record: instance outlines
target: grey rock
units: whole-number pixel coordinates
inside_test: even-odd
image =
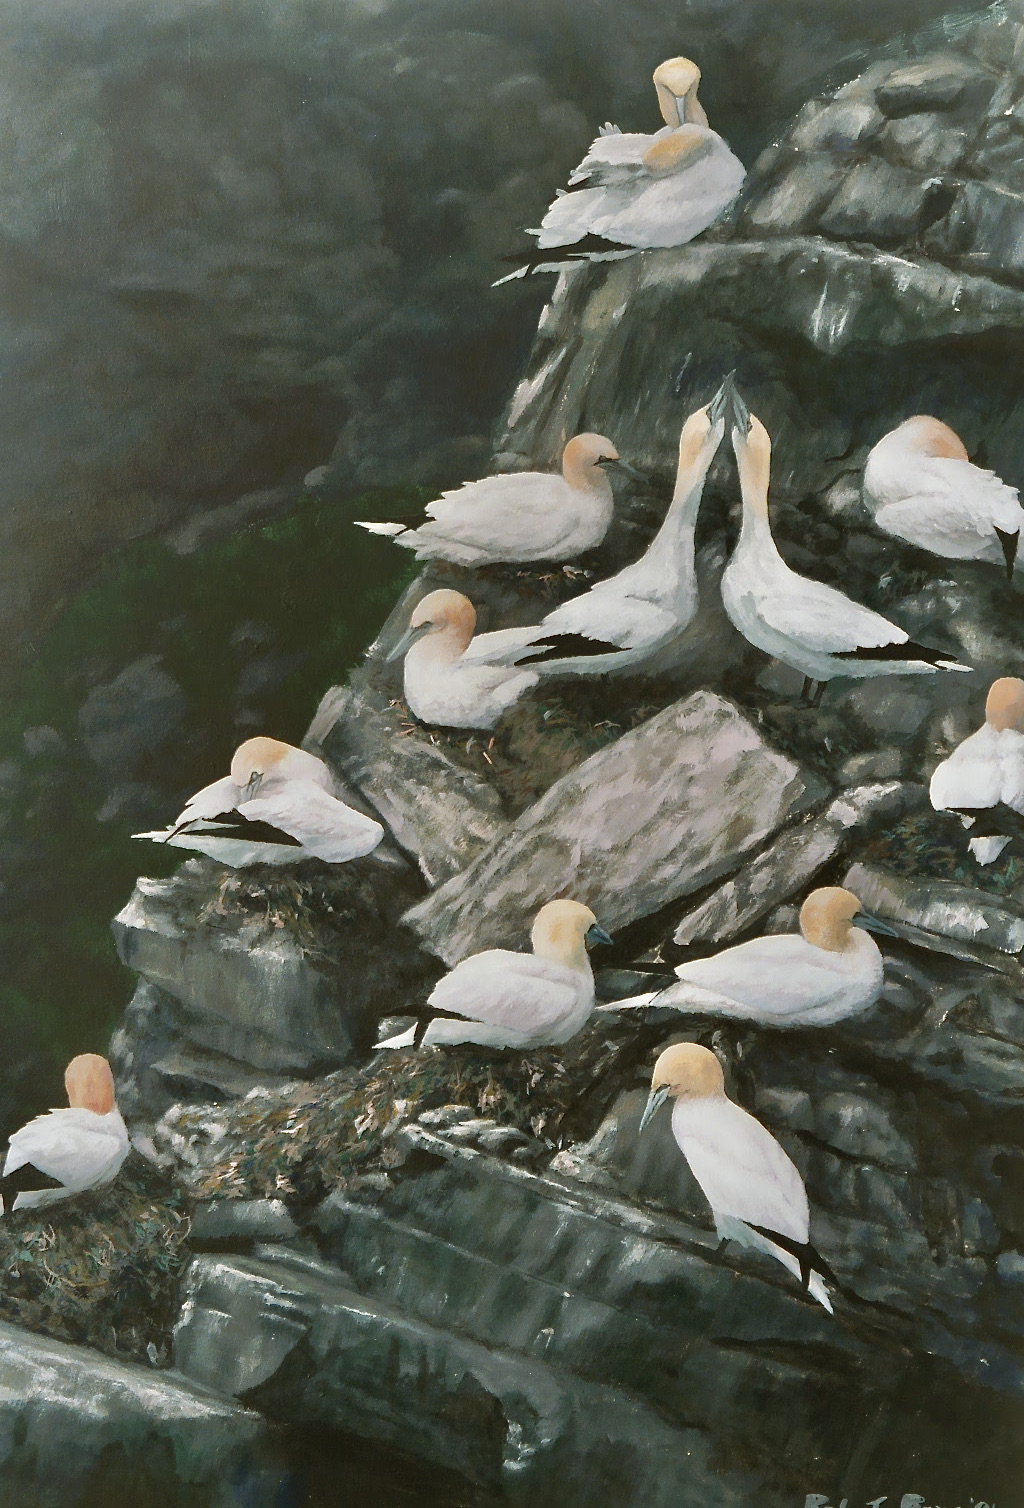
[[[825,794],[824,782],[772,749],[731,703],[710,692],[699,692],[669,708],[593,756],[560,780],[469,868],[408,913],[406,921],[447,964],[491,945],[525,946],[535,912],[550,898],[568,893],[588,903],[608,930],[627,925],[731,871],[785,822],[801,814]]]
[[[981,955],[994,952],[1014,958],[1024,949],[1024,913],[1011,902],[1000,902],[985,893],[960,885],[938,880],[917,881],[904,878],[877,865],[854,864],[842,882],[860,896],[865,907],[888,920],[915,929],[915,933],[971,946]]]
[[[931,711],[933,701],[914,685],[920,678],[880,676],[862,681],[843,695],[838,705],[841,714],[852,718],[868,734],[883,741],[899,740],[905,743],[911,741],[925,723]]]
[[[45,725],[25,728],[22,737],[24,750],[30,759],[48,756],[58,757],[66,752],[67,746],[63,736],[55,727]]]
[[[133,662],[111,681],[93,688],[79,709],[78,720],[83,741],[90,756],[102,771],[121,777],[134,773],[144,758],[157,750],[176,734],[184,719],[187,701],[182,688],[164,668],[158,656],[150,655]]]
[[[258,1242],[282,1242],[294,1238],[299,1232],[283,1201],[275,1199],[224,1200],[198,1204],[192,1214],[190,1235],[192,1242],[201,1246],[210,1245],[247,1246]]]
[[[1004,277],[1019,279],[1024,275],[1024,235],[1019,192],[993,183],[970,181],[962,185],[949,212],[929,230],[925,242],[930,253],[956,265],[984,271],[997,278]]]
[[[189,555],[201,547],[230,536],[245,526],[282,512],[294,501],[294,488],[278,487],[246,493],[232,502],[204,511],[197,510],[169,539],[170,547],[179,555]]]
[[[847,152],[856,147],[862,147],[875,136],[884,124],[884,119],[877,106],[868,100],[845,99],[826,103],[816,102],[801,111],[787,137],[787,143],[801,151],[824,151]]]
[[[914,235],[919,229],[932,188],[930,182],[921,175],[872,156],[854,167],[819,220],[821,230],[834,237],[875,241],[883,245],[901,242]]]
[[[994,77],[974,60],[952,52],[943,52],[893,71],[875,91],[875,97],[881,109],[889,116],[897,116],[915,112],[948,109],[968,99],[974,107],[984,109],[995,87]]]
[[[961,163],[967,147],[968,135],[966,129],[953,129],[942,115],[931,113],[920,113],[889,121],[880,135],[878,149],[892,161],[917,173],[940,174],[951,172]]]
[[[807,155],[793,154],[778,165],[768,186],[750,194],[742,212],[742,223],[751,233],[790,234],[814,228],[821,214],[843,182],[849,166],[840,157],[818,152]]]
[[[864,1085],[865,1093],[836,1092],[824,1095],[816,1102],[813,1128],[815,1136],[830,1147],[851,1157],[906,1171],[916,1166],[916,1154],[909,1140],[897,1130],[888,1111],[869,1095],[878,1093],[874,1085]]]
[[[905,760],[904,752],[897,746],[890,746],[853,755],[842,762],[837,772],[837,777],[842,785],[856,786],[866,781],[881,781],[897,779],[902,772]]]
[[[1018,1285],[1024,1283],[1024,1253],[1018,1250],[1010,1250],[999,1253],[996,1259],[996,1269],[999,1279],[1006,1284]]]

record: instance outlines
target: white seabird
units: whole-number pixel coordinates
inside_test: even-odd
[[[233,755],[230,775],[200,790],[191,798],[171,828],[132,835],[204,853],[233,868],[261,863],[288,864],[314,857],[329,863],[343,863],[372,852],[383,839],[383,826],[337,798],[332,774],[325,763],[312,754],[272,738],[258,736],[245,741]]]
[[[130,1144],[127,1130],[116,1104],[112,1073],[106,1058],[90,1053],[75,1057],[64,1072],[69,1108],[55,1109],[32,1120],[11,1137],[0,1180],[0,1212],[48,1205],[113,1180],[128,1155]]]
[[[641,1133],[665,1099],[673,1098],[672,1133],[710,1205],[721,1245],[729,1241],[769,1254],[800,1279],[803,1286],[830,1314],[834,1310],[821,1277],[834,1280],[831,1270],[809,1242],[809,1205],[801,1175],[778,1142],[756,1119],[726,1097],[722,1067],[713,1052],[697,1044],[685,1043],[666,1048],[655,1063],[651,1090],[640,1125]]]
[[[614,1002],[599,1008],[611,1012],[654,1005],[687,1013],[743,1020],[770,1027],[827,1026],[864,1012],[877,1002],[883,985],[883,957],[867,930],[896,935],[889,925],[865,913],[858,898],[846,889],[829,887],[816,889],[804,901],[799,917],[800,934],[761,936],[707,958],[679,964],[674,970],[680,982],[658,991]]]
[[[426,595],[411,613],[409,627],[387,657],[390,662],[404,654],[404,693],[411,712],[422,722],[445,727],[491,729],[503,713],[540,680],[537,672],[508,665],[509,655],[521,644],[523,630],[508,630],[474,636],[476,613],[470,600],[455,590],[440,589]]]
[[[568,190],[559,192],[537,230],[528,232],[537,238],[538,249],[501,283],[531,272],[556,271],[573,262],[613,259],[639,249],[681,246],[700,234],[734,201],[743,183],[745,170],[721,136],[710,128],[706,113],[696,97],[702,73],[695,63],[680,56],[661,63],[652,76],[665,126],[653,134],[625,133],[606,125],[570,177]]]
[[[605,468],[614,466],[637,480],[640,475],[622,461],[610,439],[586,432],[570,439],[563,450],[562,473],[516,472],[492,475],[447,492],[426,506],[427,520],[416,527],[416,519],[387,522],[356,521],[357,526],[390,538],[422,559],[441,559],[471,567],[492,563],[560,562],[570,560],[600,545],[612,520],[614,499]]]
[[[995,473],[972,464],[961,440],[951,428],[932,416],[912,416],[878,441],[867,457],[863,482],[863,497],[878,529],[944,558],[984,560],[1004,567],[1012,580],[1024,515],[1016,490],[1003,482]]]
[[[930,783],[930,797],[933,808],[958,814],[965,827],[978,831],[968,845],[978,863],[986,865],[995,861],[1012,839],[1024,837],[1024,680],[1008,676],[992,683],[986,701],[986,719],[982,727],[963,741],[935,770]]]
[[[594,1003],[594,980],[585,944],[612,942],[588,907],[572,900],[558,899],[545,904],[536,915],[531,934],[531,955],[502,949],[487,950],[462,960],[435,987],[428,999],[425,1020],[379,1045],[388,1048],[476,1043],[490,1047],[524,1049],[565,1043],[577,1033],[590,1017]]]
[[[771,533],[768,508],[771,444],[766,429],[735,395],[732,440],[738,464],[743,504],[741,535],[721,579],[722,600],[730,620],[751,644],[803,673],[805,699],[817,682],[816,705],[827,681],[837,676],[859,678],[881,675],[931,674],[940,669],[970,671],[942,652],[912,641],[903,629],[834,588],[794,572],[781,557]]]
[[[696,521],[708,473],[724,434],[726,391],[725,384],[711,404],[692,413],[681,430],[674,496],[661,528],[641,559],[547,614],[537,629],[522,630],[526,648],[514,657],[520,666],[536,666],[546,673],[602,674],[648,660],[669,644],[693,621],[698,604],[694,543]]]

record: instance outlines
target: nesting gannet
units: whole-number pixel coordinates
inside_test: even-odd
[[[672,1133],[711,1207],[721,1245],[729,1241],[770,1254],[801,1280],[803,1287],[831,1313],[833,1308],[821,1276],[834,1280],[831,1270],[809,1242],[809,1212],[806,1191],[798,1170],[776,1140],[756,1119],[726,1097],[722,1067],[713,1052],[697,1044],[687,1043],[667,1047],[655,1063],[650,1094],[640,1124],[641,1133],[665,1099],[673,1098]]]
[[[551,271],[579,261],[612,259],[642,248],[675,247],[689,242],[709,226],[733,202],[744,180],[744,166],[710,125],[696,94],[702,74],[695,63],[679,56],[661,63],[652,76],[665,126],[653,134],[625,133],[606,125],[570,177],[568,190],[559,192],[537,229],[527,232],[537,238],[538,249],[501,283],[531,272]]]
[[[394,538],[397,543],[414,551],[418,559],[441,559],[468,566],[505,562],[568,561],[600,544],[612,520],[614,499],[605,468],[614,467],[639,480],[639,473],[622,461],[610,439],[588,432],[571,438],[563,450],[562,473],[516,472],[490,476],[445,493],[425,508],[429,519],[416,527],[416,520],[385,522],[356,521],[359,528]]]
[[[474,636],[476,613],[470,600],[457,591],[441,589],[428,594],[414,608],[408,629],[388,656],[389,662],[404,654],[404,687],[406,700],[413,714],[423,722],[448,727],[488,729],[539,679],[538,672],[508,666],[508,654],[522,643],[523,630],[508,630]]]
[[[977,861],[984,865],[994,862],[1011,840],[1024,837],[1024,681],[1010,677],[997,679],[991,686],[986,701],[986,720],[982,727],[963,741],[936,769],[930,783],[930,800],[935,810],[955,812],[967,827],[977,832],[968,845]]]
[[[546,615],[537,629],[522,631],[528,641],[525,651],[516,655],[516,663],[559,673],[601,674],[646,660],[677,637],[695,616],[698,600],[694,558],[695,525],[707,475],[725,430],[726,385],[710,404],[689,416],[681,431],[674,496],[662,525],[646,553],[638,561]]]
[[[0,1213],[49,1204],[114,1180],[130,1150],[129,1135],[116,1105],[112,1073],[106,1058],[90,1053],[75,1057],[64,1072],[69,1108],[55,1109],[32,1120],[11,1137],[0,1180]]]
[[[828,680],[838,676],[857,678],[902,674],[932,674],[941,669],[969,671],[940,651],[912,641],[904,630],[834,588],[796,573],[782,560],[771,533],[768,508],[771,442],[763,425],[734,394],[732,439],[739,470],[743,507],[741,534],[721,580],[722,600],[730,620],[751,644],[803,673],[805,698],[817,682],[816,705]]]
[[[867,930],[896,935],[887,924],[865,913],[858,898],[846,889],[828,887],[812,891],[800,909],[800,935],[770,935],[748,941],[707,958],[679,964],[674,970],[680,982],[659,991],[614,1002],[602,1009],[612,1011],[656,1005],[687,1013],[739,1019],[773,1027],[827,1026],[867,1010],[877,1002],[883,983],[883,957]]]
[[[561,1044],[573,1037],[587,1021],[594,1006],[594,980],[585,944],[612,942],[589,908],[569,899],[549,901],[536,915],[531,934],[531,955],[500,949],[487,950],[464,959],[436,985],[428,999],[425,1017],[417,1026],[382,1043],[382,1047],[396,1048],[422,1044],[432,1046],[471,1042],[493,1047],[522,1049]]]
[[[992,472],[972,464],[961,440],[950,427],[931,416],[914,416],[883,437],[869,453],[864,472],[863,496],[878,528],[934,554],[951,559],[980,559],[1004,566],[1012,579],[1024,514],[1016,491]]]
[[[333,778],[325,762],[302,750],[266,736],[246,740],[233,755],[230,775],[202,789],[192,797],[170,829],[132,835],[202,852],[233,868],[260,863],[287,864],[313,857],[340,864],[372,852],[384,837],[382,825],[345,804],[336,796]]]

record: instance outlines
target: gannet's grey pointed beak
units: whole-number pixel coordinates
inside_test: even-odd
[[[642,1133],[656,1112],[669,1096],[669,1089],[667,1085],[656,1090],[652,1089],[650,1093],[639,1125],[638,1134]]]
[[[719,389],[708,406],[709,421],[712,427],[722,419],[728,417],[731,412],[731,403],[735,388],[735,371],[731,371],[727,375]]]
[[[900,933],[885,921],[866,912],[860,911],[853,917],[852,924],[864,930],[885,936],[894,937],[900,937]]]
[[[733,382],[729,396],[731,425],[740,432],[741,436],[746,436],[751,426],[750,411]]]
[[[1000,529],[994,526],[1003,554],[1006,566],[1007,578],[1012,581],[1018,549],[1020,534],[1019,530],[1012,533]]]
[[[245,793],[245,799],[250,800],[255,797],[259,789],[263,779],[263,774],[259,771],[253,771],[250,775],[249,779],[244,789]]]
[[[429,621],[416,627],[409,627],[393,648],[385,657],[385,663],[391,663],[404,655],[414,644],[431,631],[433,625]]]
[[[593,945],[599,944],[613,946],[613,938],[596,922],[590,926],[585,935],[585,941]]]
[[[597,463],[603,467],[617,470],[633,481],[645,483],[649,480],[644,474],[620,458],[614,459],[610,458]]]

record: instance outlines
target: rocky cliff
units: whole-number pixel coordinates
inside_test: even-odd
[[[1017,114],[1024,96],[1024,7],[1015,0],[881,60],[805,108],[757,164],[730,219],[692,246],[564,275],[547,309],[500,444],[503,464],[550,463],[573,430],[602,429],[656,478],[650,494],[621,499],[613,532],[587,570],[604,571],[643,548],[662,509],[682,418],[735,366],[744,394],[774,436],[773,519],[784,555],[974,665],[974,675],[832,684],[818,710],[795,705],[800,680],[739,641],[716,606],[716,581],[736,530],[736,482],[725,460],[712,475],[699,530],[702,610],[680,663],[657,675],[542,688],[487,738],[458,738],[412,724],[386,656],[417,597],[440,581],[467,585],[486,627],[527,621],[587,583],[560,573],[427,571],[410,589],[348,685],[328,692],[307,739],[390,830],[385,851],[346,869],[230,879],[205,860],[138,888],[114,925],[123,959],[141,978],[113,1049],[138,1148],[177,1182],[194,1219],[173,1334],[174,1386],[221,1395],[217,1423],[227,1454],[259,1418],[371,1438],[458,1473],[465,1502],[788,1505],[816,1492],[830,1500],[1013,1501],[1024,1412],[1024,963],[1024,869],[1018,856],[982,872],[927,805],[926,780],[939,759],[974,726],[988,680],[1024,665],[1020,588],[991,567],[925,558],[872,531],[860,507],[859,474],[872,441],[911,412],[938,412],[1011,483],[1024,480],[1015,364],[1024,310]],[[571,886],[616,934],[598,989],[609,1002],[643,985],[653,966],[794,923],[794,908],[814,882],[848,883],[893,929],[880,1005],[838,1028],[773,1032],[656,1012],[640,1022],[608,1012],[560,1052],[370,1055],[373,1023],[419,999],[442,967],[483,946],[521,946],[536,902]],[[714,1047],[733,1095],[773,1130],[807,1179],[814,1239],[842,1282],[832,1319],[768,1260],[717,1250],[708,1210],[662,1124],[637,1137],[653,1056],[681,1037]]]

